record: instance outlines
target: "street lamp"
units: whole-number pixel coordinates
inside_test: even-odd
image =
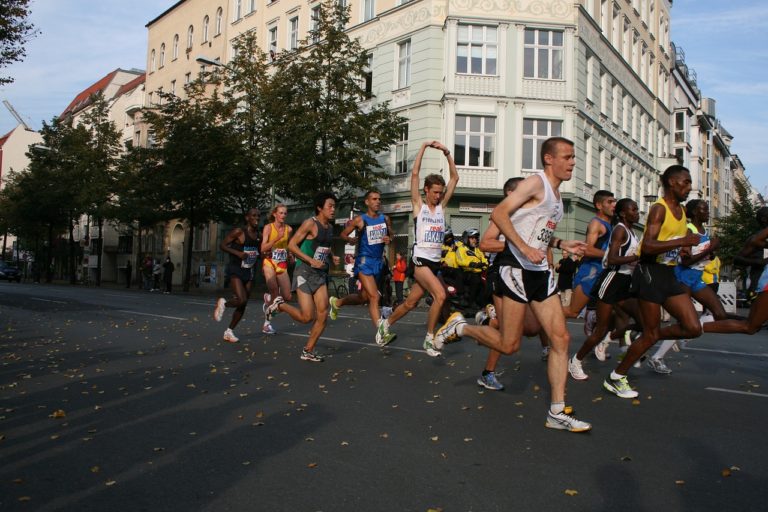
[[[195,60],[199,63],[205,65],[215,66],[220,67],[228,67],[220,61],[211,59],[202,55],[198,55]]]

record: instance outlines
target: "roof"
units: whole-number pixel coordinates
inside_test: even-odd
[[[145,82],[146,72],[127,83],[121,86],[116,93],[115,96],[116,97],[120,96],[129,92],[136,88]]]
[[[147,28],[150,26],[180,5],[186,1],[187,0],[180,0],[164,11],[159,15],[153,19],[148,22],[145,26]]]
[[[60,116],[61,117],[71,114],[87,105],[92,95],[102,92],[111,82],[119,70],[119,68],[111,72],[101,79],[83,91],[79,93],[65,109]]]
[[[16,128],[13,129],[1,137],[0,138],[0,148],[2,148],[5,143]]]

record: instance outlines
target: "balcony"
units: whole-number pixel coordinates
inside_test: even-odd
[[[499,76],[457,74],[455,78],[455,94],[481,96],[499,96],[501,93],[501,81]]]
[[[458,167],[459,178],[459,186],[463,188],[472,188],[495,189],[500,188],[498,181],[498,169],[494,168],[459,167]]]

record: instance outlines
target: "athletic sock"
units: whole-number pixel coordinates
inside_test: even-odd
[[[615,371],[612,371],[610,375],[610,379],[613,380],[619,380],[627,376],[619,374]]]
[[[552,402],[550,406],[550,412],[553,414],[558,414],[563,412],[565,408],[565,403],[563,402]]]
[[[655,359],[663,359],[668,351],[675,345],[676,341],[674,340],[664,340],[659,347],[656,352],[652,357]]]

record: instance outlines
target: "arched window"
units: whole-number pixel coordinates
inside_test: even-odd
[[[194,29],[192,25],[190,25],[188,29],[187,38],[187,44],[186,49],[191,49],[193,45],[194,33]]]
[[[164,43],[162,43],[160,48],[159,61],[159,66],[160,68],[164,67],[165,63],[165,52],[166,48]]]
[[[216,12],[215,27],[215,35],[220,35],[222,31],[223,11],[224,10],[220,7],[219,7]]]
[[[204,43],[208,42],[209,36],[209,17],[206,15],[203,20],[203,25],[202,42]]]
[[[154,72],[156,69],[156,53],[154,49],[153,49],[150,54],[150,64],[149,69],[150,67],[150,72]]]
[[[174,60],[178,58],[179,40],[179,35],[175,34],[173,39],[172,52],[172,59],[175,59]]]

